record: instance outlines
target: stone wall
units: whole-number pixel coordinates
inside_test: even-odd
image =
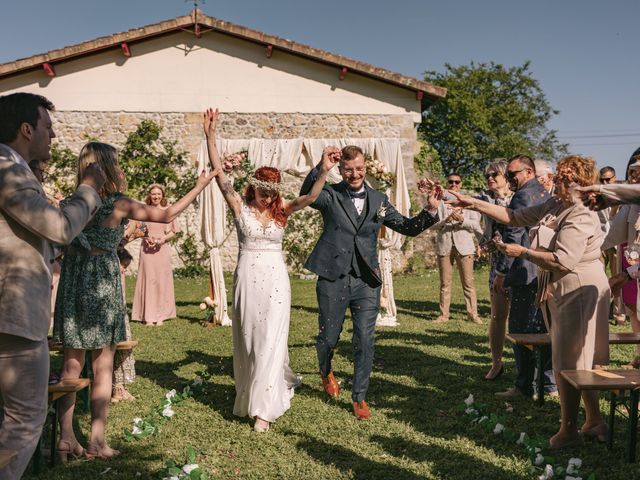
[[[254,138],[278,139],[297,138],[366,138],[379,137],[400,139],[406,176],[410,189],[415,187],[416,176],[413,166],[413,158],[418,148],[415,128],[410,115],[354,115],[283,113],[222,113],[218,133],[221,138]],[[77,153],[89,137],[121,147],[128,136],[144,118],[152,120],[162,127],[162,138],[177,142],[177,147],[189,153],[190,165],[184,168],[194,167],[202,135],[202,116],[200,112],[178,113],[110,112],[58,111],[53,114],[54,128],[59,142]],[[236,264],[237,242],[234,232],[226,242],[222,251],[225,270],[232,270]],[[183,231],[197,233],[197,208],[191,207],[180,217]],[[398,255],[394,264],[400,269],[406,262],[406,257],[414,253],[410,244],[404,253]],[[134,256],[131,271],[135,273],[140,240],[129,247]],[[182,265],[175,251],[173,257],[174,266]],[[425,251],[433,251],[426,240]],[[425,244],[422,238],[416,245]],[[428,233],[421,236],[430,237]]]

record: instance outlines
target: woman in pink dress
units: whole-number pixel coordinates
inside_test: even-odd
[[[148,326],[161,326],[165,320],[177,317],[174,291],[173,274],[171,264],[171,248],[167,243],[180,230],[176,220],[168,224],[147,222],[148,235],[143,238],[139,261],[139,266],[132,310],[132,321],[143,321]],[[164,188],[158,184],[151,184],[148,189],[148,193],[145,202],[149,205],[160,207],[166,207],[167,203],[165,196]]]

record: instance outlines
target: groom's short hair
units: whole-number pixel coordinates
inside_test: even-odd
[[[343,147],[341,152],[342,156],[342,161],[347,161],[355,159],[358,155],[365,156],[363,151],[360,147],[353,145],[348,145]]]

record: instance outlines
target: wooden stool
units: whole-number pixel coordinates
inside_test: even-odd
[[[550,335],[546,333],[530,334],[532,333],[510,333],[505,336],[507,340],[514,344],[521,345],[536,353],[536,351],[539,347],[551,345]],[[609,333],[609,344],[640,344],[640,333]],[[542,371],[542,357],[539,353],[536,355],[538,372],[537,383],[537,401],[538,405],[543,405],[544,401],[544,371]]]
[[[51,432],[50,449],[51,454],[50,459],[50,465],[54,467],[56,459],[56,447],[58,419],[58,400],[63,397],[71,393],[76,393],[84,390],[89,391],[90,381],[88,378],[80,378],[78,379],[63,379],[58,383],[48,386],[49,401],[54,404]]]
[[[91,351],[87,349],[85,356],[85,362],[81,373],[81,377],[89,379],[92,377],[91,370],[89,366],[91,363]],[[126,340],[128,341],[123,341],[116,344],[116,350],[133,350],[138,344],[138,340]],[[90,398],[88,390],[83,390],[80,392],[80,396],[83,406],[83,411],[89,411],[90,405]],[[63,350],[63,344],[54,342],[49,338],[49,350],[58,352]]]
[[[630,370],[565,370],[560,373],[573,387],[579,390],[603,390],[611,392],[611,399],[609,417],[609,427],[607,441],[608,448],[612,449],[615,412],[618,406],[624,406],[628,411],[629,422],[628,437],[628,462],[635,463],[636,453],[638,419],[638,402],[640,398],[640,370]],[[624,395],[626,391],[630,392],[629,396]]]

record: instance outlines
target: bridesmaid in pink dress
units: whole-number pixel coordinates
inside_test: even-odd
[[[176,220],[168,224],[145,222],[148,229],[148,236],[143,238],[139,261],[139,266],[132,310],[132,321],[143,321],[148,326],[156,325],[161,326],[165,319],[176,318],[176,310],[170,245],[166,244],[180,229]],[[151,184],[148,189],[148,193],[145,202],[149,205],[161,207],[166,207],[167,203],[165,196],[164,188],[158,184]]]

